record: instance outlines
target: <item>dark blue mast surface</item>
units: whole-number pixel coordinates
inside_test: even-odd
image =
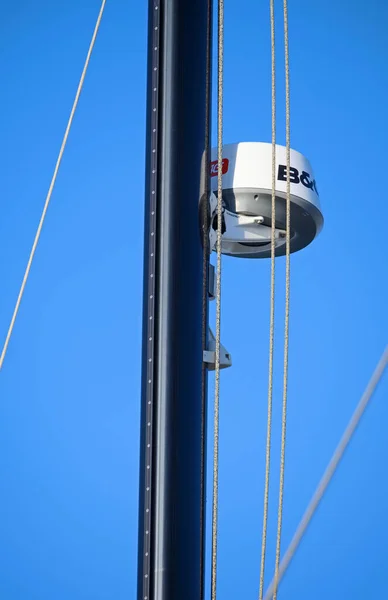
[[[207,278],[206,236],[201,236],[207,211],[199,214],[199,201],[207,192],[209,159],[204,153],[209,151],[209,114],[210,100],[211,0],[149,0],[149,15],[145,228],[143,331],[139,533],[138,600],[198,600],[203,598],[204,526],[206,403],[206,370],[202,364],[207,332],[207,290],[203,283]]]

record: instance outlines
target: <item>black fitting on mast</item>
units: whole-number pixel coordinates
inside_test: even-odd
[[[208,229],[206,206],[200,213],[199,198],[207,198],[209,190],[211,22],[212,0],[149,0],[147,126],[143,325],[141,434],[138,574],[138,600],[199,600],[203,598],[204,578],[204,545],[206,402],[207,372],[203,362],[203,351],[206,346],[208,322],[207,311]]]

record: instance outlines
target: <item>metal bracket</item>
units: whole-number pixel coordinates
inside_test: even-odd
[[[208,370],[214,371],[215,369],[216,339],[211,329],[209,327],[208,349],[203,352],[203,360],[207,365]],[[232,359],[230,354],[221,343],[220,348],[220,369],[228,368],[232,366]]]
[[[236,214],[226,209],[223,202],[222,219],[222,240],[223,244],[231,243],[260,244],[271,243],[271,228],[264,224],[264,216],[249,216]],[[209,201],[211,218],[210,223],[209,240],[211,252],[216,249],[217,241],[218,218],[217,205],[217,198],[212,191]],[[277,229],[275,233],[275,239],[278,240],[285,238],[285,231]]]
[[[210,301],[214,300],[216,296],[216,283],[215,266],[209,262],[208,283],[208,296]]]

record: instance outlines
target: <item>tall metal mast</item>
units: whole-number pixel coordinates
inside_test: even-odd
[[[208,194],[211,22],[212,0],[149,0],[147,132],[142,381],[138,586],[138,600],[199,600],[203,595],[206,398],[206,369],[202,360],[207,337],[207,235],[205,219],[206,209],[199,215],[199,200]]]

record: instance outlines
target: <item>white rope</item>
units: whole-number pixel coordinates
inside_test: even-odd
[[[388,345],[384,351],[376,368],[367,386],[331,459],[317,488],[300,522],[289,546],[282,560],[278,573],[278,584],[284,575],[318,507],[352,438],[361,419],[388,365]],[[271,600],[275,587],[275,580],[273,580],[265,594],[264,600]]]
[[[288,13],[287,0],[284,0],[283,6],[284,10],[284,33],[285,55],[285,76],[286,98],[286,153],[287,175],[286,202],[286,283],[285,316],[284,354],[283,393],[281,443],[280,474],[277,534],[275,565],[275,571],[273,595],[273,600],[277,600],[277,594],[279,571],[283,510],[285,463],[286,437],[287,412],[288,370],[289,336],[290,294],[290,182],[290,92],[289,59],[288,22]]]
[[[271,55],[271,63],[272,71],[271,78],[272,96],[271,100],[272,106],[272,196],[271,219],[271,270],[270,293],[270,321],[269,354],[268,392],[267,407],[267,424],[266,455],[264,497],[261,556],[259,594],[259,600],[263,600],[266,552],[269,496],[271,445],[272,421],[273,379],[274,345],[275,313],[275,254],[276,196],[275,185],[276,187],[276,84],[275,41],[275,25],[274,0],[270,0]]]
[[[212,559],[211,582],[211,600],[216,600],[217,588],[217,552],[218,530],[218,482],[219,460],[219,409],[220,387],[220,348],[221,297],[221,249],[222,227],[222,172],[223,150],[223,61],[224,39],[224,5],[223,0],[218,0],[218,96],[217,100],[218,108],[218,126],[217,137],[218,171],[217,228],[217,270],[216,293],[216,338],[215,361],[215,391],[214,414],[214,444],[213,467],[213,496],[212,519]]]
[[[101,6],[88,52],[80,80],[75,98],[60,150],[49,189],[47,195],[39,224],[37,230],[23,279],[5,341],[0,358],[0,370],[2,368],[17,316],[24,292],[39,239],[49,205],[59,169],[76,109],[83,85],[92,52],[95,42],[106,3],[106,0],[103,0]]]

